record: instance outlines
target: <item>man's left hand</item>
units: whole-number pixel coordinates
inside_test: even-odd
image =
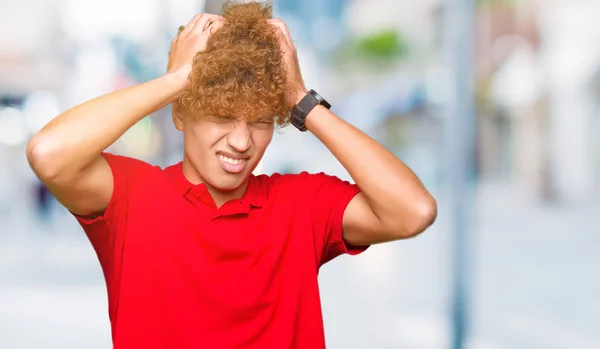
[[[287,66],[288,72],[288,81],[290,85],[289,91],[286,93],[285,100],[287,106],[291,108],[305,96],[307,92],[300,70],[297,52],[296,48],[292,41],[287,25],[280,19],[271,19],[267,21],[275,26],[279,36],[281,48],[284,60]]]

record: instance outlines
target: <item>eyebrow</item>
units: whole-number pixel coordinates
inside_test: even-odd
[[[237,119],[239,118],[232,115],[211,115],[211,117],[216,119],[233,120]]]
[[[260,117],[256,119],[259,122],[270,122],[274,121],[274,118],[272,117],[266,116],[262,116],[264,117]]]
[[[244,120],[252,123],[256,122],[271,123],[275,121],[275,117],[273,116],[265,115],[258,117],[249,117],[251,118],[241,116],[237,116],[229,114],[227,115],[216,115],[212,114],[211,117],[216,119],[225,120],[229,120],[233,121],[238,120]]]

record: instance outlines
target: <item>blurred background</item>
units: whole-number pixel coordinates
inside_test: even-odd
[[[307,87],[316,89],[334,105],[333,111],[383,143],[409,165],[438,199],[439,216],[435,225],[416,239],[372,247],[359,257],[343,256],[323,267],[320,276],[328,348],[458,348],[483,349],[522,348],[600,348],[600,190],[600,19],[600,1],[594,0],[276,0],[275,13],[286,21],[296,42]],[[164,73],[170,41],[180,25],[187,23],[196,12],[219,12],[221,0],[2,0],[0,15],[0,348],[107,348],[111,347],[105,286],[98,260],[78,223],[45,190],[28,167],[24,152],[28,139],[54,116],[77,104],[110,91],[152,79]],[[258,171],[265,172],[323,171],[348,179],[348,175],[316,138],[290,128],[279,130]],[[181,160],[183,144],[166,108],[142,120],[109,149],[165,167]]]

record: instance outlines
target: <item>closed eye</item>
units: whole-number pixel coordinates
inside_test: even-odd
[[[251,123],[251,125],[256,126],[254,127],[265,128],[270,127],[273,123],[273,121],[271,120],[258,120],[256,121]]]

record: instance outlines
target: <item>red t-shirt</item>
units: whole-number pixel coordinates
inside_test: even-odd
[[[113,195],[104,214],[94,219],[77,217],[97,253],[106,280],[114,348],[211,348],[284,348],[317,349],[325,347],[324,334],[317,276],[321,265],[343,253],[358,254],[365,248],[351,248],[342,241],[342,217],[347,204],[360,191],[356,186],[326,174],[271,175],[251,176],[247,191],[242,199],[229,201],[218,209],[204,185],[193,185],[183,176],[181,163],[162,169],[135,159],[103,153],[112,170],[114,181]]]

